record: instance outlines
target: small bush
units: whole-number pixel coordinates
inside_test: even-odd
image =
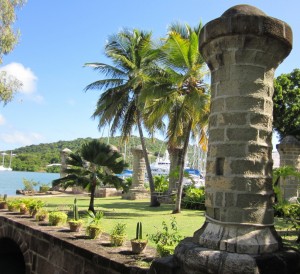
[[[162,175],[156,175],[156,177],[155,175],[153,179],[154,181],[155,191],[157,192],[164,193],[168,190],[169,184],[167,177]]]
[[[182,199],[182,207],[188,209],[192,209],[205,210],[205,192],[204,188],[196,188],[192,186],[191,186],[184,188],[184,196]]]
[[[24,178],[23,179],[23,183],[24,187],[23,190],[26,191],[34,192],[35,188],[35,187],[39,185],[39,183],[32,180],[28,180]]]
[[[154,234],[146,235],[148,236],[150,241],[154,242],[156,245],[156,249],[159,254],[161,257],[170,255],[174,254],[174,252],[175,248],[180,241],[183,237],[179,234],[177,224],[175,217],[172,217],[170,223],[170,228],[168,225],[164,220],[162,223],[162,230],[156,230],[158,231]]]
[[[49,224],[55,226],[62,225],[66,223],[68,217],[66,213],[58,211],[54,211],[49,213]]]

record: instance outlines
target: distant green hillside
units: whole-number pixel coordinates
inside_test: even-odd
[[[70,149],[74,152],[80,150],[81,146],[85,143],[92,140],[92,138],[81,138],[71,141],[58,141],[58,142],[27,146],[16,149],[12,152],[17,155],[12,159],[12,166],[13,170],[18,171],[36,171],[59,172],[59,167],[46,168],[47,164],[60,163],[60,151],[66,148]],[[127,163],[131,166],[132,160],[130,149],[135,146],[140,145],[139,137],[132,136],[126,146],[120,143],[120,137],[109,137],[109,143],[117,147],[121,153],[126,154],[126,159]],[[163,141],[156,139],[150,139],[146,138],[146,142],[150,157],[150,161],[154,161],[158,153],[163,154],[166,149],[166,145]],[[108,138],[99,138],[99,140],[105,143],[108,143]]]

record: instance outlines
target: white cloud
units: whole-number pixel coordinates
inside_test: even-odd
[[[5,133],[1,133],[0,136],[0,140],[8,144],[11,144],[23,146],[30,145],[34,144],[39,143],[44,139],[42,135],[38,133],[32,132],[27,133],[18,131],[13,131],[15,132]]]
[[[0,114],[0,126],[5,124],[6,122],[6,121],[3,115]]]
[[[13,62],[0,68],[0,71],[6,71],[8,74],[13,76],[22,82],[22,87],[20,91],[18,92],[25,94],[31,94],[35,93],[36,89],[36,83],[38,78],[35,75],[30,68],[27,68],[23,66],[23,64]]]

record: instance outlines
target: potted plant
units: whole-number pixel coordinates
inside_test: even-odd
[[[29,206],[29,212],[32,217],[35,218],[36,215],[39,210],[44,206],[44,202],[42,200],[36,199],[32,199],[30,202],[28,208]]]
[[[7,201],[8,210],[12,212],[20,212],[20,200],[16,199],[12,199]]]
[[[67,216],[68,217],[66,213],[58,211],[54,211],[49,213],[49,224],[55,226],[59,226],[65,224],[67,220]]]
[[[88,238],[94,239],[99,238],[101,235],[103,230],[101,224],[101,219],[102,219],[104,215],[102,211],[99,211],[94,214],[92,211],[88,210],[87,213],[87,219],[88,225],[86,229],[86,234],[90,237]]]
[[[112,246],[122,246],[126,238],[126,234],[125,232],[126,228],[126,224],[124,223],[117,223],[113,228],[111,232],[110,238]]]
[[[7,205],[7,194],[4,194],[3,199],[1,195],[0,197],[0,209],[7,209],[8,208]]]
[[[81,229],[83,224],[83,220],[80,219],[79,216],[77,203],[77,199],[75,197],[73,207],[73,219],[71,219],[68,221],[71,233],[72,232],[79,232]]]
[[[143,239],[142,230],[142,223],[140,222],[138,222],[136,228],[136,238],[131,240],[132,252],[136,254],[138,254],[142,252],[145,248],[148,242],[148,240],[147,239]]]
[[[46,221],[48,219],[49,213],[46,209],[40,209],[35,216],[36,220],[39,221]]]
[[[19,209],[21,214],[28,214],[29,212],[29,205],[31,200],[29,199],[21,199],[19,205]]]

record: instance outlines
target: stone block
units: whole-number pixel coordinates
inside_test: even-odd
[[[268,225],[273,224],[274,220],[274,213],[272,209],[270,208],[264,208],[259,207],[255,208],[245,208],[243,212],[243,217],[242,219],[244,223],[251,223],[255,224],[255,223]]]
[[[216,113],[217,111],[215,110],[218,110],[218,112],[221,112],[225,110],[225,103],[224,98],[216,98],[218,99],[214,99],[212,102],[211,107],[211,111],[212,113]]]
[[[225,207],[232,207],[236,205],[235,198],[236,194],[235,196],[235,193],[229,192],[225,192]]]
[[[257,140],[258,135],[258,131],[256,128],[250,127],[251,128],[244,126],[246,127],[240,128],[227,128],[226,133],[226,137],[228,141],[235,142],[239,141],[240,142],[246,142],[250,140],[255,141]]]
[[[245,126],[243,125],[247,124],[247,113],[239,113],[238,115],[235,113],[223,113],[218,115],[218,121],[217,125],[220,126],[231,126],[229,127],[236,126]]]
[[[253,126],[261,128],[266,128],[264,129],[272,130],[272,116],[264,114],[258,113],[250,113],[250,125]]]
[[[265,195],[259,194],[255,194],[247,193],[245,194],[237,194],[237,206],[243,208],[257,208],[262,207],[263,209],[272,205],[271,204],[270,194],[263,194]]]
[[[215,203],[214,201],[215,206],[220,207],[224,206],[223,205],[223,192],[216,192],[215,195]]]
[[[258,159],[265,162],[270,161],[271,158],[272,160],[272,147],[266,145],[256,144],[249,144],[248,147],[248,157],[254,159]]]
[[[254,64],[249,64],[241,65],[235,64],[237,65],[231,65],[230,68],[231,81],[236,82],[234,81],[246,83],[251,83],[259,81],[263,81],[265,69],[262,67],[258,66]]]
[[[247,176],[248,175],[255,175],[259,176],[265,175],[265,164],[254,160],[242,160],[238,159],[240,160],[232,160],[231,165],[232,173],[236,175],[238,175],[238,174]]]
[[[228,97],[225,99],[226,109],[229,111],[235,112],[239,111],[242,113],[246,112],[244,111],[263,113],[265,110],[265,102],[264,98],[256,98],[252,96],[240,96],[242,97],[230,96],[232,97]]]
[[[236,223],[242,223],[243,221],[243,209],[236,207],[225,207],[227,208],[222,208],[221,213],[221,221],[225,222]]]
[[[258,177],[248,177],[242,176],[244,177],[237,177],[236,175],[236,177],[232,179],[232,185],[236,187],[234,188],[239,191],[255,193],[263,192],[268,191],[272,191],[272,178],[263,178],[256,176]]]
[[[225,130],[223,129],[211,129],[210,134],[210,141],[211,143],[216,142],[224,142],[225,140]]]

